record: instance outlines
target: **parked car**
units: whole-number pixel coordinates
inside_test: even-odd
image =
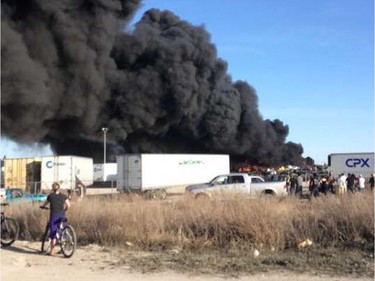
[[[1,191],[0,190],[0,194],[4,194],[5,191],[5,198],[3,195],[3,199],[2,203],[6,203],[13,202],[11,203],[26,202],[33,202],[31,203],[44,202],[48,196],[44,194],[31,194],[27,192],[20,188],[6,188]]]

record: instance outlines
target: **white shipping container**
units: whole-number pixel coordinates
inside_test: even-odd
[[[128,154],[117,156],[118,175],[117,184],[118,191],[143,191],[160,189],[179,188],[184,188],[188,185],[198,183],[207,182],[217,175],[229,173],[230,169],[229,155],[213,155],[191,154]]]
[[[94,171],[93,173],[94,177],[93,180],[96,181],[115,181],[117,178],[117,163],[107,163],[105,164],[94,164],[93,167]]]
[[[354,174],[358,177],[361,173],[365,178],[369,178],[374,171],[374,153],[339,153],[335,154],[329,154],[328,159],[329,170],[335,178],[342,173],[349,174]]]
[[[41,177],[42,189],[51,189],[52,183],[56,181],[60,183],[62,189],[75,189],[76,181],[79,180],[84,184],[88,186],[93,184],[93,160],[92,158],[73,156],[52,156],[50,157],[42,157],[41,172]]]

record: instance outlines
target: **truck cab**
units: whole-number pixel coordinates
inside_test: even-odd
[[[222,191],[230,191],[228,192],[237,191],[248,192],[249,185],[248,180],[248,178],[240,174],[230,174],[226,175],[221,175],[214,178],[210,183],[213,187],[215,189],[219,189]]]

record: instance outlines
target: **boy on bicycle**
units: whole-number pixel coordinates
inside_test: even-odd
[[[52,185],[53,192],[48,195],[46,199],[40,207],[43,208],[50,204],[50,215],[49,224],[50,230],[51,246],[51,250],[50,255],[55,255],[54,249],[56,244],[56,239],[57,225],[57,221],[60,219],[65,218],[65,212],[70,206],[70,202],[67,196],[60,192],[60,185],[58,182],[54,182]]]

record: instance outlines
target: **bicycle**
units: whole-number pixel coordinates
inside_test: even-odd
[[[3,207],[4,207],[10,204],[7,203],[1,203],[1,245],[2,247],[6,247],[10,246],[17,240],[19,232],[19,226],[17,222],[13,218],[7,217],[5,216]]]
[[[71,225],[67,224],[68,218],[58,219],[57,224],[58,226],[55,239],[56,239],[56,246],[60,246],[60,250],[64,257],[69,258],[73,255],[76,248],[77,242],[76,235],[74,229]],[[50,230],[50,226],[48,221],[42,240],[41,253],[46,254],[50,252],[52,239],[49,238]],[[50,209],[47,207],[39,207],[42,209]]]

